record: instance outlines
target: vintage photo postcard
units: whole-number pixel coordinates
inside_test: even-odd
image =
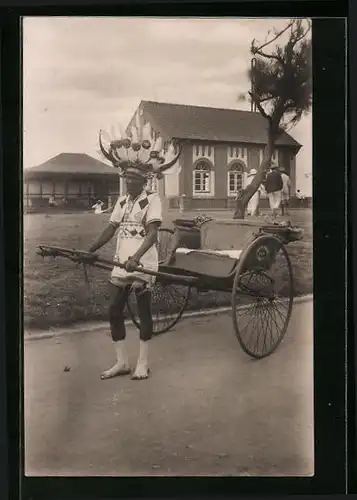
[[[157,476],[312,477],[315,471],[314,438],[314,384],[312,142],[312,55],[313,25],[310,19],[258,18],[27,17],[22,19],[24,315],[24,467],[26,476],[117,477]]]

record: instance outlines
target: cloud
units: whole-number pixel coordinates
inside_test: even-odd
[[[246,19],[222,18],[218,19],[95,18],[62,17],[24,18],[23,74],[24,88],[24,126],[26,133],[24,146],[26,163],[35,164],[63,151],[79,151],[96,154],[98,129],[109,127],[112,122],[127,123],[141,99],[222,107],[238,107],[237,94],[250,88],[247,74],[250,58],[250,43],[253,38],[264,38],[269,29],[285,25],[286,21],[281,19]]]

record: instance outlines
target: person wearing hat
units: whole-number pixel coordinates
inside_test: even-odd
[[[281,202],[283,183],[282,177],[279,171],[278,165],[276,163],[272,162],[268,173],[266,177],[265,184],[265,189],[268,196],[270,208],[272,212],[272,217],[275,222],[276,219]]]
[[[94,205],[90,208],[94,209],[94,213],[96,214],[100,214],[103,213],[103,208],[104,204],[99,198]]]
[[[288,211],[290,196],[291,181],[284,167],[281,167],[280,170],[283,183],[282,193],[281,208],[281,214],[282,216],[287,215],[289,215]]]
[[[248,203],[247,208],[247,215],[249,216],[253,216],[257,215],[257,212],[259,203],[260,187],[258,189],[251,198]],[[253,180],[255,175],[257,174],[257,170],[253,168],[252,168],[248,174],[247,178],[247,182],[246,186],[249,186]]]
[[[151,308],[151,299],[152,289],[156,277],[139,271],[140,266],[154,272],[158,271],[158,253],[156,244],[158,236],[158,230],[162,221],[162,208],[159,194],[145,190],[148,179],[154,176],[161,178],[163,170],[170,168],[177,160],[180,152],[176,155],[169,151],[166,155],[161,151],[161,143],[145,139],[140,133],[140,140],[137,133],[135,140],[132,136],[110,142],[108,150],[103,146],[100,134],[100,147],[103,154],[116,167],[120,169],[120,174],[125,180],[127,194],[119,197],[112,211],[108,225],[88,250],[93,253],[110,241],[117,231],[117,242],[114,260],[121,263],[124,267],[114,266],[109,282],[110,292],[109,319],[111,333],[116,355],[116,361],[112,367],[104,371],[101,376],[102,380],[131,373],[125,345],[126,334],[124,310],[129,294],[135,291],[140,327],[139,331],[140,339],[139,355],[132,379],[137,380],[147,379],[149,375],[148,358],[148,347],[153,331],[153,322]]]

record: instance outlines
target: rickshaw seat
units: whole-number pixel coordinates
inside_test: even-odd
[[[179,249],[176,250],[173,266],[190,273],[193,275],[203,275],[215,278],[225,278],[231,276],[237,263],[237,259],[225,254],[221,251],[220,253],[216,252],[199,250]],[[240,253],[236,251],[236,255],[240,255]]]

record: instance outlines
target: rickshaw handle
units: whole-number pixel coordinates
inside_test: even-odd
[[[98,256],[93,262],[86,262],[86,257],[93,257],[98,255],[87,251],[44,245],[38,245],[38,254],[43,256],[61,256],[69,258],[71,260],[94,266],[100,268],[108,270],[114,266],[124,269],[125,268],[124,264],[114,260],[105,259]],[[183,279],[188,284],[196,284],[199,278],[186,276],[179,276],[175,274],[166,273],[158,271],[153,271],[145,268],[141,265],[135,266],[134,270],[142,273],[157,277],[163,277],[173,281],[177,281],[182,283]],[[85,259],[80,259],[82,255]]]

